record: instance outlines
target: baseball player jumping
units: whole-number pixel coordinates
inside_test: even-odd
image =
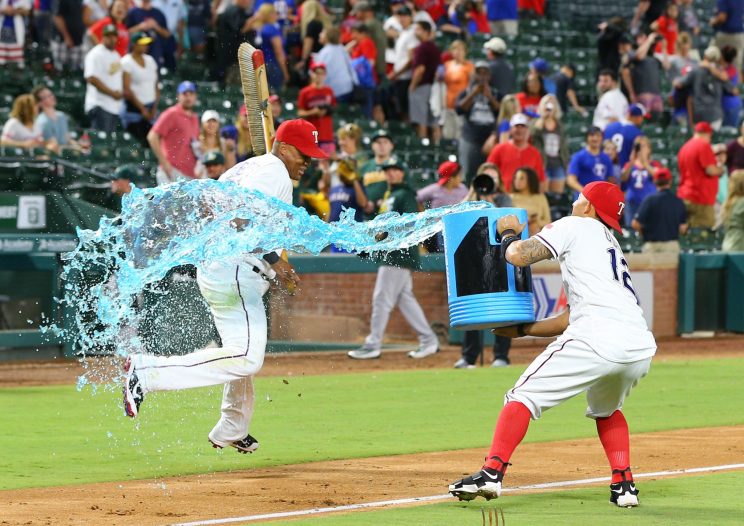
[[[625,398],[640,379],[647,374],[656,349],[654,337],[648,328],[637,300],[626,260],[610,229],[621,230],[619,223],[625,205],[622,191],[615,185],[604,182],[594,182],[585,186],[573,206],[572,215],[548,225],[539,233],[524,241],[518,238],[524,227],[514,215],[499,218],[497,226],[507,261],[515,266],[524,267],[541,260],[554,258],[559,261],[569,310],[553,318],[493,330],[497,334],[510,337],[530,335],[540,337],[560,336],[535,359],[505,396],[505,405],[497,421],[493,441],[484,465],[479,472],[449,485],[449,492],[461,500],[471,500],[479,496],[489,499],[500,496],[503,477],[513,452],[525,436],[530,420],[540,418],[542,412],[586,391],[588,404],[586,416],[593,418],[612,471],[610,502],[621,507],[633,507],[639,505],[638,492],[631,474],[628,425],[621,410]]]
[[[274,275],[287,288],[294,288],[300,280],[292,266],[281,258],[278,251],[265,254],[262,259],[245,255],[241,264],[215,262],[198,269],[197,280],[201,292],[210,308],[224,347],[203,349],[183,356],[159,356],[136,354],[128,356],[125,365],[124,405],[126,416],[136,417],[146,392],[170,390],[225,384],[220,419],[209,434],[209,441],[217,448],[230,446],[245,454],[258,449],[258,441],[248,433],[254,404],[253,376],[262,368],[267,340],[267,321],[262,298],[269,287],[268,276]],[[318,147],[318,132],[312,124],[302,119],[286,121],[279,126],[271,152],[239,163],[222,175],[219,181],[232,181],[242,187],[258,191],[292,204],[292,180],[299,180],[314,158],[326,159],[327,155]],[[234,226],[239,229],[241,220],[235,219]]]

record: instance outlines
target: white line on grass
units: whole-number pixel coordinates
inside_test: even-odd
[[[350,511],[369,508],[384,507],[442,500],[452,498],[451,494],[439,495],[352,504],[333,507],[327,507],[285,512],[278,512],[265,514],[190,522],[174,524],[173,526],[204,526],[284,518],[322,514],[331,512]],[[701,473],[740,469],[744,469],[744,464],[729,464],[724,465],[634,474],[634,478],[662,477],[676,475]],[[536,484],[502,489],[504,493],[528,490],[558,488],[597,483],[610,481],[609,477],[599,477],[584,479]]]

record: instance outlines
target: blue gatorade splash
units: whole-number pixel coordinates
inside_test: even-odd
[[[442,230],[442,218],[450,213],[491,208],[490,203],[470,202],[411,214],[385,213],[368,222],[355,222],[353,210],[345,210],[337,223],[327,223],[302,209],[229,182],[198,180],[181,182],[145,190],[135,188],[123,198],[121,215],[115,218],[102,218],[97,231],[78,230],[79,243],[75,250],[64,255],[63,273],[65,296],[62,301],[69,315],[66,330],[54,326],[54,331],[71,340],[83,356],[107,347],[120,356],[143,347],[135,329],[139,321],[135,298],[150,285],[162,280],[173,267],[184,265],[200,267],[215,261],[239,263],[245,255],[260,255],[283,248],[295,253],[317,255],[330,244],[349,251],[364,252],[385,252],[414,246]],[[377,242],[375,236],[387,232],[386,239]],[[234,226],[237,218],[243,226],[240,230]]]

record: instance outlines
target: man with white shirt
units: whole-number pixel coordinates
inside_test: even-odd
[[[557,316],[535,322],[494,329],[495,334],[507,337],[558,337],[532,362],[505,396],[485,465],[479,472],[451,484],[448,491],[461,500],[471,500],[479,496],[490,499],[501,496],[503,478],[513,452],[524,438],[531,420],[538,420],[545,411],[586,391],[587,397],[586,416],[595,420],[597,432],[611,468],[610,503],[620,507],[638,507],[639,500],[630,465],[629,429],[622,411],[624,401],[638,381],[647,374],[656,349],[656,342],[645,320],[635,292],[627,262],[612,230],[621,232],[620,221],[625,205],[624,194],[617,185],[606,182],[594,182],[585,186],[573,205],[572,215],[549,224],[539,233],[523,241],[520,235],[525,226],[513,214],[500,218],[497,223],[502,258],[517,267],[526,267],[540,260],[553,259],[559,262],[569,308]]]
[[[394,12],[402,28],[395,41],[393,70],[389,73],[388,78],[392,84],[392,102],[396,107],[397,113],[401,120],[407,120],[408,110],[408,93],[412,75],[412,57],[413,51],[419,44],[414,31],[412,12],[407,6],[401,6]]]
[[[103,29],[101,43],[92,48],[85,58],[84,75],[87,85],[84,105],[84,109],[90,120],[93,129],[110,133],[116,131],[118,127],[123,87],[121,57],[115,49],[118,39],[118,31],[115,25],[107,24]]]
[[[247,432],[253,413],[253,377],[262,367],[267,340],[267,320],[262,298],[269,287],[269,279],[274,277],[290,290],[300,281],[292,265],[281,259],[279,249],[260,258],[246,255],[238,264],[227,261],[215,261],[198,269],[197,280],[200,290],[210,307],[223,347],[202,349],[183,356],[159,356],[140,354],[128,355],[125,366],[124,405],[126,416],[136,417],[145,394],[153,391],[174,390],[224,384],[221,418],[209,434],[209,440],[214,448],[233,447],[242,453],[250,453],[258,448],[258,441]],[[317,145],[317,131],[311,123],[302,119],[286,121],[279,126],[271,152],[239,163],[223,174],[219,181],[231,181],[244,188],[258,191],[287,203],[292,204],[292,182],[300,179],[309,166],[312,158],[326,159],[327,155]],[[242,228],[241,219],[234,219],[233,226],[237,229]]]
[[[617,73],[608,69],[604,69],[599,72],[597,88],[601,94],[602,94],[595,109],[593,120],[593,126],[600,128],[603,132],[608,124],[624,119],[628,111],[629,102],[618,86],[618,82]]]

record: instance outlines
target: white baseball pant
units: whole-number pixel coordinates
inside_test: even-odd
[[[438,338],[431,328],[422,309],[414,296],[412,286],[412,272],[408,269],[389,266],[379,266],[373,294],[372,309],[370,324],[370,332],[365,341],[364,347],[371,349],[381,349],[383,336],[392,310],[397,304],[403,316],[418,335],[421,347],[438,346]]]
[[[210,306],[216,327],[222,340],[222,348],[206,348],[181,356],[132,355],[134,366],[144,392],[183,389],[225,384],[220,419],[208,436],[211,440],[221,446],[246,437],[252,416],[254,399],[253,376],[262,368],[267,340],[267,320],[262,298],[270,284],[248,265],[229,265],[215,264],[197,272],[197,280],[201,293]]]
[[[638,361],[623,363],[612,362],[600,357],[587,343],[574,339],[559,339],[552,343],[530,364],[517,381],[514,387],[505,394],[505,403],[516,401],[523,403],[530,411],[534,419],[540,418],[542,412],[586,391],[588,405],[585,416],[593,418],[609,417],[615,411],[622,408],[624,400],[639,380],[647,374],[651,363],[651,358],[645,358]]]

